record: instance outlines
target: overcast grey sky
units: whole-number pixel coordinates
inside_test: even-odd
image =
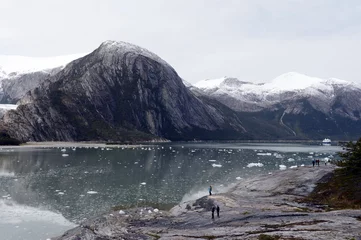
[[[193,83],[203,79],[231,76],[244,80],[259,82],[266,82],[285,72],[294,71],[317,77],[334,77],[361,83],[361,0],[189,0],[42,0],[0,0],[0,55],[51,56],[90,52],[106,40],[117,40],[130,42],[149,49],[171,64],[182,78]]]

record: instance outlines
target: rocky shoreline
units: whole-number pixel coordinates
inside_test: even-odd
[[[182,203],[174,207],[169,211],[161,211],[151,208],[144,208],[126,209],[104,214],[100,217],[88,220],[77,227],[68,231],[59,237],[53,238],[55,240],[96,239],[100,240],[111,239],[250,239],[340,239],[361,239],[361,210],[334,210],[317,205],[302,203],[301,199],[306,196],[313,190],[316,183],[324,180],[336,167],[332,165],[316,167],[305,166],[276,172],[270,175],[263,175],[242,181],[225,193],[208,196],[192,201]],[[211,207],[216,204],[220,206],[220,217],[211,218]]]

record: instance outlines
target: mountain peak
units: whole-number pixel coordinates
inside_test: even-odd
[[[170,66],[168,63],[157,55],[146,49],[137,45],[130,43],[121,41],[107,40],[100,45],[98,49],[99,53],[104,54],[110,54],[108,53],[117,54],[122,54],[131,53],[140,55],[151,59],[165,65]]]

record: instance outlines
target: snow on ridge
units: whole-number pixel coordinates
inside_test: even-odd
[[[202,89],[210,89],[219,87],[221,84],[227,77],[221,77],[223,78],[213,79],[208,79],[202,80],[194,84],[195,87]]]
[[[15,110],[18,106],[19,105],[11,104],[0,104],[0,110],[3,110],[1,109],[6,110]]]
[[[9,74],[14,73],[17,75],[22,74],[39,71],[43,71],[54,68],[59,67],[63,67],[70,62],[86,55],[85,53],[81,54],[76,54],[60,56],[50,57],[31,57],[12,55],[0,55],[0,78],[4,78],[9,77]]]
[[[302,91],[309,88],[322,89],[330,89],[331,85],[352,85],[361,88],[361,86],[355,83],[348,81],[334,78],[324,79],[315,77],[311,77],[306,75],[295,72],[290,72],[281,75],[277,77],[270,82],[259,84],[248,82],[240,82],[241,84],[229,85],[225,84],[226,80],[231,78],[226,77],[215,79],[210,79],[202,80],[194,84],[195,87],[205,90],[220,88],[217,92],[222,93],[233,92],[233,94],[238,94],[235,92],[240,91],[244,93],[250,93],[258,95],[273,94],[290,91]]]
[[[160,57],[154,53],[145,48],[139,46],[131,43],[121,41],[107,40],[100,45],[100,50],[104,53],[106,53],[110,51],[112,52],[116,51],[122,53],[131,52],[144,56],[160,63],[171,67],[167,62]]]
[[[318,85],[324,81],[323,79],[309,76],[295,72],[290,72],[281,75],[272,80],[270,83],[264,83],[263,87],[271,91],[289,91],[300,90],[305,89],[313,85]]]

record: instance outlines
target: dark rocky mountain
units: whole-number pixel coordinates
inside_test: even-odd
[[[358,139],[361,134],[361,86],[351,82],[335,79],[325,79],[313,78],[297,73],[288,73],[281,76],[269,83],[263,84],[255,84],[247,82],[243,82],[233,78],[226,78],[211,80],[204,80],[189,88],[198,95],[205,95],[221,102],[239,113],[240,118],[247,129],[252,129],[252,134],[258,138],[275,139],[279,138],[284,139],[320,139],[324,138],[345,139]]]
[[[107,41],[91,53],[70,63],[62,70],[56,74],[45,79],[41,85],[30,92],[21,100],[17,110],[12,110],[6,113],[1,123],[1,128],[12,137],[25,141],[70,141],[103,140],[119,141],[124,140],[148,140],[156,138],[163,138],[172,140],[215,139],[236,139],[251,138],[235,112],[222,104],[203,97],[198,97],[185,87],[175,70],[163,60],[151,52],[131,44],[120,42]]]

